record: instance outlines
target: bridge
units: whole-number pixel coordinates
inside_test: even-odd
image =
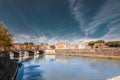
[[[13,52],[12,50],[10,54],[13,54],[13,57],[23,57],[25,55],[29,56],[42,55],[44,54],[44,50],[37,50],[39,51],[33,50],[13,50]]]
[[[42,55],[44,54],[44,51],[42,50],[37,51],[33,50],[35,51],[29,50],[28,51],[26,50],[27,51],[23,50],[25,51],[19,50],[14,50],[10,52],[10,53],[6,51],[0,51],[0,80],[14,80],[15,77],[17,73],[17,71],[19,67],[19,63],[15,61],[10,59],[10,55],[13,54],[13,57],[16,58],[23,57],[25,55],[29,56]]]

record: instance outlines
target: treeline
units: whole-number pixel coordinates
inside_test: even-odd
[[[91,41],[87,44],[93,48],[93,46],[97,43],[99,43],[101,46],[102,43],[106,43],[105,42],[104,40],[99,40],[95,41]]]
[[[106,42],[103,40],[99,40],[95,41],[91,41],[87,44],[92,47],[96,44],[96,43],[100,45],[103,44],[104,44],[109,47],[116,47],[114,48],[119,47],[120,47],[120,41],[110,41]]]
[[[109,47],[120,47],[120,41],[108,41],[110,42],[106,42],[105,45],[107,45]]]
[[[22,43],[14,43],[15,46],[15,44],[18,45],[21,50],[33,50],[31,49],[39,50],[40,46],[41,45],[34,45],[34,43],[30,42],[26,42]],[[14,45],[13,48],[14,49],[16,49]]]

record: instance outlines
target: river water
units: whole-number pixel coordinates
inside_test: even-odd
[[[43,56],[37,57],[39,56],[32,57],[28,59],[26,59],[23,63],[22,61],[23,66],[18,72],[18,74],[22,74],[24,74],[23,75],[22,80],[107,80],[109,78],[120,75],[120,60],[103,59],[93,58],[83,57],[71,56],[49,55],[45,55],[47,56]],[[24,70],[24,72],[22,73],[22,71],[20,70]],[[20,80],[20,78],[16,79],[19,80]]]

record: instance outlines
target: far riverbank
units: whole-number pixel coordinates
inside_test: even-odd
[[[95,58],[93,57],[97,58],[101,58],[116,59],[120,59],[120,48],[107,48],[105,49],[62,49],[48,50],[45,51],[45,54],[50,55],[54,55],[52,54],[56,55],[60,55],[73,56],[80,56],[87,57],[91,57]]]

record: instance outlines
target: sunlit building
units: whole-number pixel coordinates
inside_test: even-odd
[[[57,49],[68,49],[68,46],[71,44],[67,42],[60,42],[56,44],[55,47]]]

